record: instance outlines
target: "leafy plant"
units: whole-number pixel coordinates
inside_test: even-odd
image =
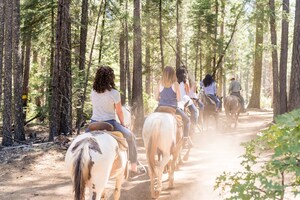
[[[296,197],[300,192],[300,109],[298,109],[286,114],[278,116],[275,120],[276,123],[260,133],[257,138],[243,144],[246,150],[246,154],[242,155],[243,159],[241,163],[244,169],[242,171],[234,172],[225,172],[216,179],[215,190],[219,188],[220,194],[224,196],[224,199],[253,199],[257,200],[262,199],[283,199],[288,195]]]

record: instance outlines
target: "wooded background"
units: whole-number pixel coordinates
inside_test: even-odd
[[[53,140],[54,136],[78,132],[85,120],[89,120],[91,115],[91,107],[89,95],[95,72],[100,65],[110,65],[115,71],[118,88],[121,93],[122,103],[130,105],[135,116],[135,130],[138,135],[144,117],[157,105],[152,95],[164,67],[169,65],[177,68],[182,65],[186,66],[191,77],[198,82],[208,73],[213,74],[218,84],[218,96],[227,96],[229,79],[234,75],[242,84],[244,97],[249,108],[273,107],[275,116],[300,107],[300,1],[278,0],[119,0],[0,0],[0,107],[2,114],[2,145],[8,146],[25,140],[24,125],[35,119],[38,123],[49,125],[49,141]]]

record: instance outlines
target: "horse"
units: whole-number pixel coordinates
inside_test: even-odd
[[[114,199],[117,200],[120,198],[121,185],[125,176],[127,179],[128,173],[127,149],[128,145],[125,138],[124,139],[121,132],[113,132],[113,127],[109,123],[103,122],[94,122],[88,125],[88,132],[77,136],[68,149],[65,158],[65,162],[67,169],[69,172],[72,180],[74,193],[74,200],[83,200],[85,196],[85,188],[89,187],[89,200],[99,200],[105,196],[104,191],[108,181],[111,177],[116,179],[114,194]],[[131,123],[131,117],[130,110],[123,106],[122,108],[124,116],[124,122],[126,126],[130,127]]]
[[[174,173],[176,166],[176,164],[180,149],[183,143],[182,139],[176,142],[179,134],[177,126],[177,121],[175,117],[175,110],[173,114],[165,112],[155,112],[150,114],[146,119],[144,123],[142,131],[142,135],[144,143],[146,150],[146,154],[148,162],[149,170],[148,170],[150,178],[150,189],[152,198],[156,199],[159,197],[162,187],[162,175],[166,166],[168,171],[169,188],[173,188],[174,184]]]
[[[234,124],[234,128],[236,128],[238,122],[238,118],[240,113],[242,109],[242,106],[240,102],[238,97],[233,95],[228,95],[230,96],[225,97],[224,102],[225,114],[228,121],[229,119],[229,123],[227,123],[230,127],[232,124],[232,120]]]
[[[199,94],[199,100],[200,98],[203,104],[204,104],[203,119],[203,125],[205,124],[208,129],[208,121],[211,116],[214,118],[216,127],[218,127],[219,114],[217,110],[216,112],[216,107],[217,107],[215,102],[207,95],[202,91]]]
[[[74,200],[83,200],[85,196],[85,188],[89,187],[89,200],[100,200],[104,195],[104,190],[109,178],[116,178],[116,181],[114,193],[114,199],[117,200],[120,198],[121,185],[124,178],[124,174],[127,162],[127,152],[120,148],[116,139],[106,131],[92,131],[80,135],[73,141],[67,151],[65,158],[65,163],[72,179],[74,192]]]

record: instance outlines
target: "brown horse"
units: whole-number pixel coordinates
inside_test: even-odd
[[[238,122],[238,118],[240,113],[242,109],[242,107],[238,97],[233,95],[232,95],[225,97],[224,104],[226,117],[228,121],[229,126],[231,127],[232,123],[234,123],[234,128],[236,128]]]
[[[208,121],[210,117],[213,117],[216,124],[215,125],[216,129],[218,126],[219,113],[216,110],[216,103],[207,95],[202,91],[201,91],[199,95],[199,97],[203,103],[204,104],[203,119],[203,126],[205,123],[205,125],[208,130]]]

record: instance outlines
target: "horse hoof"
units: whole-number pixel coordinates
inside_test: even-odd
[[[183,159],[184,161],[188,161],[189,157],[190,156],[185,156]]]
[[[160,195],[160,191],[156,191],[158,190],[154,191],[154,194],[152,194],[152,199],[158,199]]]

